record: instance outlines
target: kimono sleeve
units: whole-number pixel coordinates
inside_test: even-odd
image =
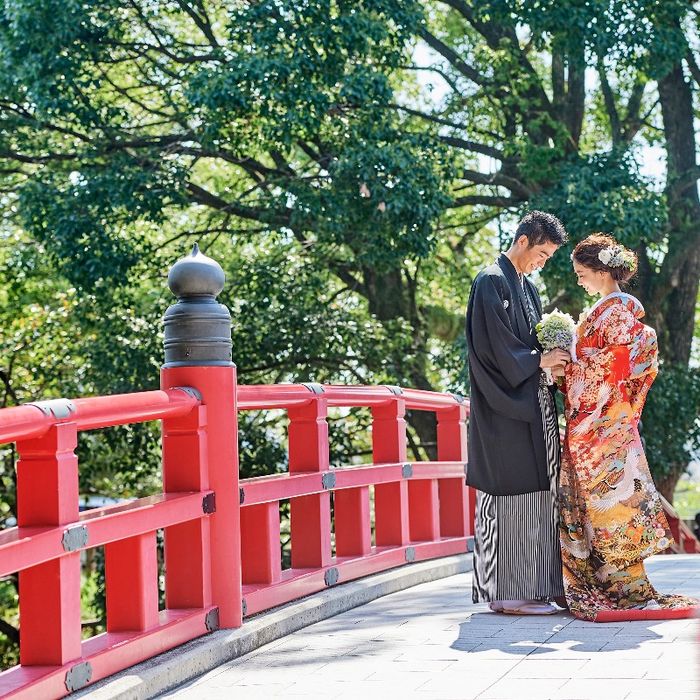
[[[575,362],[566,367],[567,386],[573,387],[578,383],[581,387],[602,382],[623,388],[632,408],[634,419],[638,422],[649,389],[658,371],[656,336],[654,331],[640,322],[629,309],[622,305],[614,305],[600,317],[598,335],[600,346],[596,348],[590,348]],[[595,408],[580,406],[585,410]]]
[[[482,365],[503,376],[512,388],[516,388],[539,371],[540,354],[518,338],[513,331],[501,297],[492,278],[484,275],[475,285],[470,325],[472,347]]]
[[[624,349],[624,355],[614,368],[613,380],[626,383],[630,400],[634,408],[635,403],[641,401],[640,412],[649,387],[658,371],[658,354],[656,334],[654,330],[640,322],[636,316],[624,305],[618,304],[610,309],[601,321],[602,338],[609,351],[615,352],[617,348]]]
[[[649,390],[658,372],[658,346],[656,334],[654,330],[638,321],[631,344],[629,358],[629,375],[626,381],[627,394],[632,408],[635,421],[639,421],[646,399]]]

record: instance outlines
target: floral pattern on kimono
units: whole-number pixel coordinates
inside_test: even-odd
[[[599,610],[675,608],[695,605],[695,601],[679,596],[661,595],[654,590],[644,571],[643,560],[670,547],[672,537],[657,490],[651,477],[638,430],[638,424],[647,393],[658,371],[657,341],[655,331],[640,321],[645,312],[640,302],[629,295],[618,293],[602,299],[578,325],[574,361],[567,365],[565,373],[565,412],[567,427],[563,452],[560,486],[560,535],[567,602],[575,616],[593,620]]]

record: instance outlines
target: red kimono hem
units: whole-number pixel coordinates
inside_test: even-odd
[[[649,610],[631,609],[602,610],[597,612],[592,620],[580,614],[573,613],[576,618],[601,623],[612,622],[655,620],[683,619],[700,617],[700,607],[696,606],[688,606],[690,607],[672,608],[662,608]]]

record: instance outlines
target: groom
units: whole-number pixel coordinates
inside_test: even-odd
[[[556,498],[560,448],[553,388],[548,386],[542,369],[549,367],[559,371],[570,358],[563,349],[542,353],[534,330],[543,312],[537,291],[526,275],[542,268],[568,237],[561,222],[550,214],[532,210],[519,222],[511,247],[476,277],[470,294],[466,322],[470,384],[470,404],[467,483],[478,491],[476,498],[473,602],[489,602],[492,611],[520,614],[549,614],[558,610],[546,600],[564,596],[558,530]]]

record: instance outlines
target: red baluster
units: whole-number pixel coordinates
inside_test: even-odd
[[[375,498],[375,539],[377,547],[404,545],[409,542],[408,495],[407,481],[403,481],[376,485],[374,490]],[[398,396],[389,402],[372,408],[373,423],[372,428],[373,460],[375,464],[388,463],[404,463],[406,459],[406,442],[405,401]]]
[[[475,492],[465,486],[465,478],[439,479],[440,521],[440,532],[442,537],[463,537],[473,534],[473,521]],[[438,451],[438,461],[457,461],[467,464],[467,430],[466,426],[467,408],[463,405],[458,405],[453,408],[437,411],[438,425],[437,429]]]
[[[21,628],[20,662],[24,665],[62,665],[81,656],[80,555],[77,551],[39,565],[25,569],[19,573]],[[76,423],[64,423],[51,427],[43,437],[16,443],[20,458],[17,465],[17,510],[19,527],[61,526],[78,521],[78,462],[74,450],[77,444]],[[69,550],[71,545],[66,543],[65,548]]]
[[[371,521],[369,487],[359,487],[334,491],[335,536],[336,540],[336,557],[363,556],[371,553]]]
[[[236,399],[236,368],[232,366],[200,366],[164,367],[161,376],[161,388],[171,388],[182,386],[195,387],[201,395],[206,411],[206,451],[200,453],[193,449],[189,454],[206,454],[208,484],[201,480],[202,487],[215,491],[215,511],[207,517],[209,532],[211,572],[211,603],[219,607],[219,620],[221,627],[238,627],[242,624],[241,587],[240,502],[238,476],[237,418]],[[198,529],[190,527],[191,522],[168,529],[170,543],[176,535],[182,538],[181,570],[186,578],[192,569],[204,571],[206,551],[203,547],[206,526],[203,521],[196,521]],[[172,442],[172,449],[165,447],[173,437],[169,435],[164,438],[165,459],[164,472],[177,474],[177,479],[178,489],[193,490],[200,473],[201,465],[193,466],[193,481],[190,486],[181,481],[182,473],[179,468],[170,469],[169,461],[182,462],[180,451],[182,442]],[[177,584],[169,578],[168,604],[175,603],[187,605],[191,583],[181,580]],[[185,552],[188,546],[195,547],[195,557],[190,556],[188,564]],[[207,599],[202,588],[201,600]]]
[[[171,608],[185,608],[206,607],[212,604],[210,547],[211,543],[209,518],[202,518],[172,526],[165,530],[166,607]],[[163,420],[163,485],[165,493],[205,491],[209,489],[207,432],[207,406],[198,406],[185,417]],[[164,370],[170,380],[175,370]]]
[[[438,479],[422,479],[408,481],[410,541],[432,541],[440,538],[440,521],[438,487]]]
[[[105,568],[107,631],[112,632],[130,630],[145,630],[158,625],[158,574],[155,532],[145,534],[111,543],[105,546]]]
[[[297,497],[290,499],[291,515],[291,555],[293,568],[320,568],[331,564],[331,543],[330,492]],[[308,472],[323,472],[329,469],[329,453],[327,415],[327,403],[323,397],[319,396],[305,406],[289,408],[289,474]]]
[[[280,527],[279,501],[270,502],[241,508],[241,545],[243,584],[264,583],[273,583],[280,580],[281,574]]]

